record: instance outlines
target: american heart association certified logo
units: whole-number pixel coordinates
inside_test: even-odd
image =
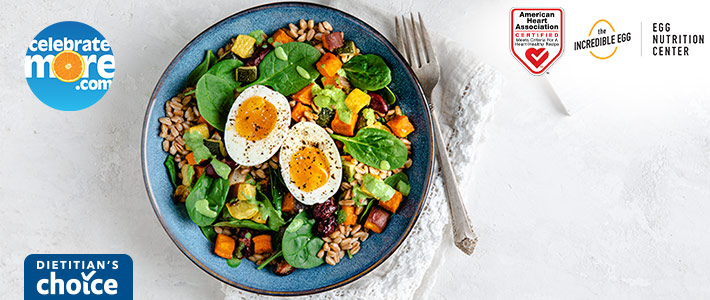
[[[560,56],[563,49],[563,11],[559,8],[516,8],[511,10],[511,51],[515,58],[534,75],[542,75]]]

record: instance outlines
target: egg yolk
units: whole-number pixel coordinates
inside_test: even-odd
[[[257,141],[266,137],[274,128],[277,121],[277,112],[274,105],[260,96],[254,96],[245,100],[239,107],[236,116],[235,125],[237,134],[250,141]]]
[[[328,161],[323,153],[318,148],[310,146],[306,146],[293,154],[289,163],[291,180],[301,191],[310,192],[325,185],[328,180],[330,170]]]

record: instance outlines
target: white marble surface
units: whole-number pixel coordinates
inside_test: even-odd
[[[705,298],[709,296],[710,240],[707,236],[710,206],[710,95],[704,87],[710,79],[702,66],[688,61],[680,63],[680,72],[641,72],[640,77],[614,97],[600,100],[567,118],[558,111],[542,81],[529,75],[508,53],[508,12],[512,6],[556,5],[560,3],[461,2],[443,2],[417,2],[412,9],[423,10],[436,22],[430,26],[463,43],[506,75],[505,89],[478,156],[474,183],[463,191],[480,238],[478,249],[471,258],[461,254],[452,246],[444,246],[442,266],[427,281],[432,299],[491,298],[509,299],[590,298]],[[136,2],[61,1],[28,3],[4,1],[0,31],[0,91],[0,141],[0,216],[4,222],[0,234],[1,294],[9,298],[22,297],[22,261],[30,253],[128,253],[134,260],[135,295],[143,299],[220,299],[219,283],[190,263],[171,242],[156,220],[143,187],[139,158],[140,130],[147,99],[161,72],[178,50],[203,29],[235,11],[254,5],[258,1],[172,1]],[[29,40],[48,24],[65,20],[85,21],[103,33],[110,42],[116,55],[117,73],[113,86],[101,101],[87,110],[69,113],[50,109],[33,97],[22,75],[23,57]],[[659,77],[673,83],[671,87],[657,84]],[[576,10],[565,8],[573,16]]]

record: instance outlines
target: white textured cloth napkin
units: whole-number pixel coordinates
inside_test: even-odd
[[[451,41],[435,36],[435,46],[444,76],[434,93],[440,96],[434,99],[447,99],[446,103],[434,101],[440,117],[444,137],[447,142],[453,167],[457,170],[470,170],[474,161],[475,147],[483,138],[483,127],[491,113],[492,104],[500,95],[501,77],[495,69],[478,61],[465,49]],[[432,265],[434,258],[440,247],[445,234],[452,234],[447,229],[450,219],[441,178],[437,172],[428,198],[418,221],[413,228],[409,236],[394,254],[380,266],[359,280],[340,288],[311,296],[297,297],[294,299],[412,299],[416,292],[419,297],[427,292],[427,287],[419,289],[427,271],[435,268],[441,263],[441,259]],[[387,37],[391,41],[395,41],[394,16],[408,13],[411,6],[411,0],[394,3],[390,1],[367,1],[333,0],[330,5],[354,15],[367,22]],[[273,297],[260,296],[224,285],[225,299],[273,299]],[[472,172],[458,172],[460,185],[465,186],[468,180],[467,175]]]

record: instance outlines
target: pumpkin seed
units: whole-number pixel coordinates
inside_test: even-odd
[[[310,75],[305,69],[300,66],[296,66],[296,70],[299,74],[299,75],[305,79],[310,79]]]
[[[275,56],[279,59],[285,61],[289,60],[288,59],[288,55],[285,52],[282,47],[278,47],[274,49],[275,53]]]

